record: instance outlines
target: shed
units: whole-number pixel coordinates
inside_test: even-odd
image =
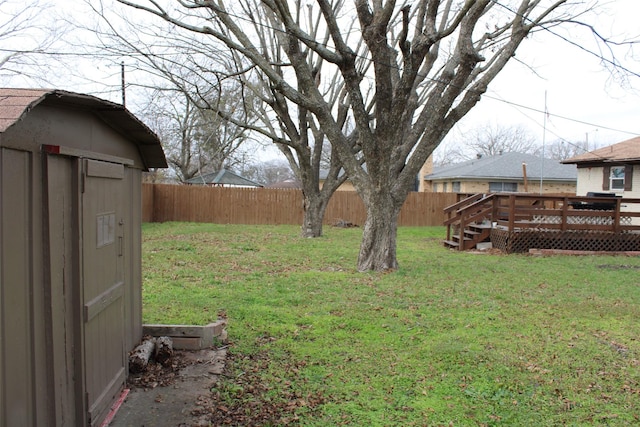
[[[0,89],[0,426],[95,426],[102,422],[124,385],[127,373],[127,354],[140,340],[142,333],[141,282],[141,175],[146,169],[167,166],[159,140],[152,131],[122,106],[91,96],[57,90],[23,89]]]

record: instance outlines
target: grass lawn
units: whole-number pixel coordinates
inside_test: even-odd
[[[222,379],[214,393],[222,409],[243,408],[248,413],[271,410],[273,417],[260,423],[276,425],[293,422],[310,426],[350,425],[355,426],[499,425],[512,426],[601,425],[640,424],[640,257],[497,255],[453,252],[440,245],[446,231],[440,227],[400,227],[398,234],[398,273],[358,273],[355,268],[362,230],[326,227],[322,239],[299,238],[299,227],[168,223],[143,225],[144,322],[149,323],[206,324],[223,315],[228,318],[231,355],[228,377]]]

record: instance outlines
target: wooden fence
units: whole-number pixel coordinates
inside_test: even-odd
[[[240,224],[289,224],[294,225],[302,223],[303,213],[303,200],[301,191],[296,189],[238,188],[155,184],[143,184],[142,193],[142,216],[144,222],[159,222],[174,221]],[[400,213],[399,226],[441,226],[445,220],[444,209],[457,201],[457,193],[422,193],[412,192],[408,197]],[[360,225],[364,224],[366,214],[361,198],[354,192],[339,191],[334,194],[329,203],[325,216],[324,224],[333,224],[341,220]]]

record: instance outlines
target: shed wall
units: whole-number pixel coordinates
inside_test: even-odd
[[[0,135],[0,426],[84,426],[87,415],[84,378],[84,353],[80,350],[84,331],[81,320],[82,306],[77,289],[82,283],[78,246],[82,239],[78,213],[81,203],[80,192],[82,176],[81,158],[97,158],[110,162],[110,155],[124,161],[123,198],[125,202],[124,274],[126,286],[123,300],[124,346],[127,351],[133,348],[142,336],[141,291],[141,171],[143,164],[136,146],[88,112],[77,110],[63,110],[40,105],[30,111],[27,116]],[[42,155],[42,144],[61,146],[79,150],[72,155]]]
[[[80,339],[79,312],[73,308],[79,305],[73,284],[78,282],[79,266],[74,244],[78,239],[77,195],[73,190],[78,180],[77,159],[60,156],[46,156],[45,161],[46,188],[42,190],[47,199],[48,214],[45,219],[46,223],[45,262],[49,270],[48,281],[49,297],[46,303],[50,308],[48,323],[50,328],[48,334],[51,363],[50,367],[53,384],[52,392],[54,409],[52,416],[57,426],[76,425],[84,418],[82,405],[76,405],[75,396],[78,391],[74,379],[81,359],[79,349],[75,344]]]
[[[46,425],[47,414],[46,363],[43,312],[43,290],[35,285],[41,283],[42,273],[32,268],[41,261],[39,236],[35,234],[41,230],[39,224],[33,222],[35,208],[40,206],[35,199],[32,184],[39,176],[34,174],[34,159],[30,152],[0,148],[0,334],[2,338],[0,345],[0,425],[10,426]]]

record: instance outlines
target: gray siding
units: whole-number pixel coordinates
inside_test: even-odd
[[[0,225],[0,274],[2,286],[0,294],[0,333],[2,337],[0,352],[0,400],[1,410],[0,426],[36,425],[37,409],[34,404],[34,356],[33,311],[32,307],[33,281],[31,262],[33,236],[31,229],[31,153],[17,150],[0,149],[0,208],[1,212]]]

